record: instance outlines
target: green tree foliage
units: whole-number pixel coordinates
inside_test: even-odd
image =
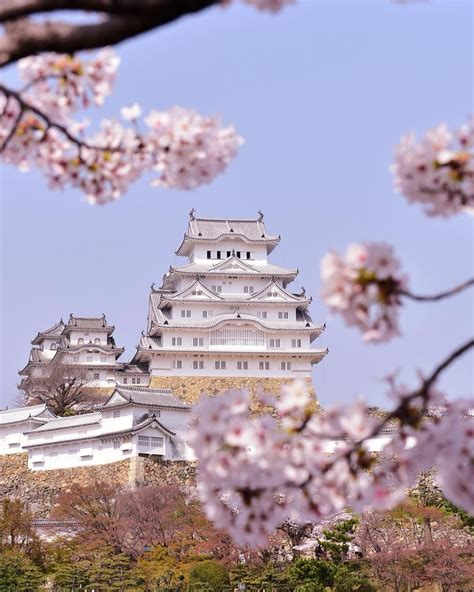
[[[350,548],[350,544],[353,540],[358,523],[358,519],[355,517],[350,517],[352,518],[338,522],[330,529],[324,529],[323,536],[319,542],[321,550],[323,551],[326,558],[334,562],[341,562],[347,559]]]
[[[214,592],[221,592],[222,588],[230,585],[229,573],[225,566],[214,560],[205,560],[197,563],[192,567],[189,573],[189,586],[192,591],[194,587],[197,591],[201,586],[207,590],[210,590]]]
[[[332,561],[316,559],[305,559],[299,558],[288,569],[288,576],[289,582],[293,587],[297,587],[300,592],[323,592],[328,589],[334,592],[370,592],[374,590],[369,581],[361,569],[361,565],[357,562],[348,562]]]
[[[131,577],[134,583],[134,585],[145,592],[154,592],[157,590],[172,590],[176,592],[184,590],[187,583],[187,565],[179,562],[172,554],[168,548],[157,546],[140,558],[131,573]]]
[[[36,592],[40,590],[44,579],[41,572],[31,560],[20,551],[14,550],[7,550],[0,554],[0,588],[1,592]]]
[[[68,549],[54,547],[50,556],[50,563],[49,578],[53,592],[73,591],[84,589],[90,582],[89,576],[90,574],[90,562],[76,556]]]
[[[131,578],[131,569],[132,563],[130,558],[124,554],[120,553],[114,553],[112,549],[105,549],[95,554],[90,564],[88,575],[90,583],[90,587],[97,591],[104,592],[127,592],[131,589],[133,582]]]

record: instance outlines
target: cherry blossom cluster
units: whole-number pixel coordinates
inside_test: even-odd
[[[26,82],[25,95],[31,103],[41,109],[48,115],[55,117],[65,117],[74,113],[79,109],[89,107],[91,103],[99,106],[103,105],[105,98],[111,94],[120,62],[120,59],[111,48],[103,48],[87,62],[75,56],[52,53],[47,53],[22,59],[19,63],[19,75]]]
[[[429,421],[422,422],[416,402],[408,404],[406,399],[399,409],[414,411],[406,416],[394,414],[402,421],[399,431],[377,456],[370,452],[370,441],[382,431],[384,420],[370,416],[368,407],[360,400],[350,406],[333,406],[322,412],[311,411],[311,397],[303,383],[297,382],[283,389],[279,398],[265,397],[264,402],[269,412],[249,417],[249,395],[243,391],[230,391],[217,397],[203,397],[196,408],[190,434],[190,442],[199,460],[199,483],[201,500],[209,517],[218,528],[227,529],[238,545],[262,546],[277,526],[286,520],[317,523],[329,519],[349,507],[358,512],[370,507],[385,509],[397,503],[414,483],[419,473],[436,465],[439,482],[450,499],[468,511],[474,511],[474,494],[470,486],[474,479],[474,424],[468,410],[474,406],[474,401],[463,401],[447,404],[442,415]],[[417,416],[418,426],[412,419]]]
[[[323,299],[332,311],[341,314],[348,325],[357,327],[363,332],[365,341],[376,342],[386,341],[399,334],[398,323],[398,314],[400,306],[400,291],[406,288],[407,278],[400,273],[400,263],[393,253],[393,249],[389,244],[374,242],[366,242],[361,244],[355,243],[348,246],[344,258],[336,252],[329,252],[321,259],[321,276],[323,284]]]
[[[474,119],[451,132],[445,124],[440,124],[426,132],[419,142],[414,133],[403,136],[395,151],[394,162],[391,168],[396,189],[410,202],[422,204],[427,215],[445,217],[474,208]]]
[[[0,130],[0,143],[3,160],[24,170],[37,167],[44,173],[52,188],[63,188],[70,186],[80,189],[91,203],[103,204],[122,196],[133,182],[145,172],[158,171],[154,185],[182,190],[191,189],[211,181],[224,170],[237,153],[242,141],[233,126],[224,126],[217,116],[205,117],[192,110],[175,107],[166,112],[153,111],[145,118],[138,103],[121,109],[122,121],[102,120],[99,131],[88,133],[89,122],[73,119],[73,115],[92,104],[101,105],[112,89],[119,61],[111,49],[104,49],[88,62],[77,57],[49,54],[22,60],[19,65],[21,74],[27,85],[19,92],[11,91],[0,85],[0,110],[2,114]]]

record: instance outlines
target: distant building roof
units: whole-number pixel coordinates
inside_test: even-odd
[[[32,345],[39,345],[44,339],[51,338],[59,338],[63,332],[65,325],[62,319],[60,321],[48,329],[44,331],[38,333],[36,337],[31,341]]]
[[[37,418],[43,414],[50,417],[54,417],[45,404],[40,404],[40,405],[36,405],[10,409],[0,410],[0,425],[6,425],[26,421],[30,418]]]
[[[237,236],[249,242],[261,242],[278,244],[280,237],[273,235],[269,235],[266,230],[262,213],[257,219],[230,219],[200,218],[196,217],[192,211],[189,219],[188,228],[181,246],[177,249],[176,254],[181,255],[187,255],[187,247],[190,241],[214,241],[227,236]]]
[[[165,407],[186,410],[191,408],[182,402],[179,398],[173,396],[171,390],[167,389],[151,389],[144,387],[128,387],[118,386],[103,406],[104,407],[113,407],[120,405],[131,403],[142,406],[153,407]],[[121,403],[117,394],[124,400]]]
[[[94,412],[85,414],[63,417],[58,417],[53,419],[33,430],[34,433],[49,431],[73,427],[77,427],[96,424],[100,423],[102,416],[100,412]]]
[[[75,329],[90,330],[106,330],[110,333],[114,331],[115,326],[108,326],[106,319],[105,314],[99,317],[79,317],[75,316],[71,313],[64,331],[68,332]]]

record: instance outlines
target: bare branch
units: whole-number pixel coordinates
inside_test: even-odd
[[[428,301],[428,302],[441,300],[457,294],[461,292],[470,287],[474,286],[474,278],[472,278],[451,289],[434,295],[418,295],[414,294],[409,291],[405,290],[399,290],[399,294],[416,301]]]
[[[0,20],[4,22],[5,34],[0,40],[0,67],[10,64],[24,57],[47,51],[66,53],[72,53],[86,49],[92,49],[115,44],[160,26],[165,25],[185,15],[195,13],[215,4],[218,0],[150,0],[138,3],[125,0],[114,2],[110,0],[94,1],[76,0],[73,7],[67,2],[45,0],[36,2],[30,0],[26,2],[10,2],[0,10]],[[57,10],[59,8],[92,10],[108,14],[103,21],[94,24],[78,25],[58,21],[40,22],[18,17],[43,11]]]
[[[169,3],[176,0],[140,0],[140,3],[135,0],[3,0],[0,10],[0,22],[4,22],[15,19],[22,18],[36,14],[47,13],[61,10],[94,12],[112,14],[148,14],[154,11],[164,10]]]

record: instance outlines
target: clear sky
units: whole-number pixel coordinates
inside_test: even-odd
[[[223,115],[225,121],[234,123],[246,141],[237,160],[213,184],[188,193],[149,187],[147,179],[135,184],[120,201],[103,208],[86,205],[77,191],[51,192],[40,174],[24,174],[5,166],[1,178],[2,286],[0,406],[10,404],[16,395],[17,371],[26,364],[32,337],[71,312],[80,315],[107,314],[108,321],[116,326],[116,343],[127,347],[123,359],[129,359],[146,324],[148,291],[152,282],[159,283],[169,264],[179,262],[173,254],[186,228],[190,207],[203,216],[253,217],[262,208],[268,231],[283,235],[272,261],[302,270],[293,287],[304,286],[313,297],[312,318],[328,326],[316,345],[329,347],[330,355],[314,369],[314,382],[322,403],[346,401],[363,392],[375,404],[386,404],[384,376],[398,367],[409,384],[417,368],[427,371],[473,332],[472,293],[438,304],[409,304],[402,313],[403,337],[383,346],[363,345],[359,333],[329,315],[320,298],[319,259],[330,248],[342,249],[353,240],[385,240],[394,244],[411,279],[412,290],[425,294],[448,288],[472,274],[472,217],[460,216],[447,220],[429,219],[393,191],[389,167],[393,147],[403,133],[413,129],[420,132],[442,120],[455,127],[472,112],[472,5],[468,2],[425,2],[403,5],[384,0],[365,3],[301,1],[275,17],[244,7],[214,8],[128,42],[118,48],[122,59],[116,90],[103,109],[103,115],[118,115],[120,107],[138,100],[145,109],[165,109],[176,104]],[[456,364],[443,378],[442,387],[452,395],[473,395],[472,357]],[[15,72],[10,68],[4,80],[15,83]]]

